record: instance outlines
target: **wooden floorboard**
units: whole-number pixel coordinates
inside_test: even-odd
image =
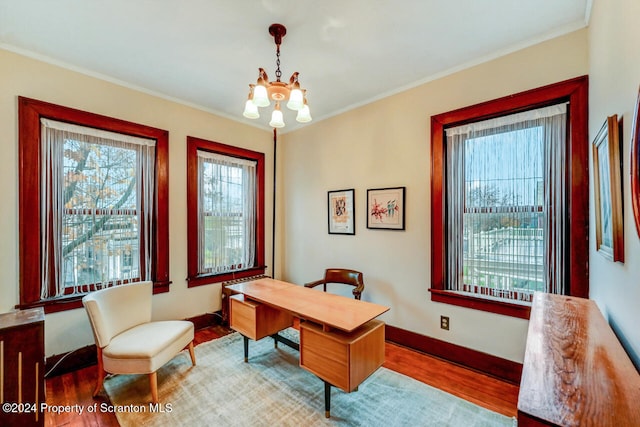
[[[516,415],[518,387],[508,383],[445,361],[387,342],[385,354],[386,360],[383,366],[411,377],[493,411],[512,417]],[[45,427],[69,426],[119,426],[115,415],[100,411],[90,412],[85,409],[90,406],[110,403],[104,390],[94,399],[92,395],[96,379],[96,367],[92,366],[51,378],[46,380],[46,401],[48,405],[73,406],[85,408],[82,414],[77,411],[63,411],[59,414],[45,413]],[[195,338],[196,345],[222,336],[230,332],[226,327],[214,326],[196,331]]]

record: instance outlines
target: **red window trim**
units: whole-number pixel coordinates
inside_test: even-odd
[[[44,306],[47,313],[82,307],[81,296],[64,297],[46,301],[40,300],[40,285],[41,281],[40,262],[33,262],[41,259],[40,236],[40,150],[40,117],[156,140],[156,162],[157,208],[154,215],[153,256],[152,276],[154,283],[154,294],[169,291],[169,244],[168,221],[168,131],[41,101],[19,96],[19,183],[20,283],[20,302],[17,308]]]
[[[187,136],[187,215],[188,257],[188,288],[263,274],[266,270],[265,259],[265,157],[263,153],[189,136]],[[198,166],[197,154],[198,150],[257,161],[257,171],[256,242],[256,265],[239,271],[217,274],[199,274],[198,268]]]
[[[576,78],[437,115],[431,117],[431,204],[432,208],[431,223],[432,236],[431,247],[431,283],[430,292],[432,301],[441,302],[506,315],[523,318],[529,318],[529,307],[518,304],[481,298],[446,290],[446,214],[445,161],[446,151],[444,133],[445,128],[568,101],[569,105],[569,152],[571,160],[567,172],[569,183],[569,236],[567,280],[569,295],[588,298],[588,187],[588,75]]]

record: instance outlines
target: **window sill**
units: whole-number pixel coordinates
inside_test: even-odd
[[[254,267],[249,269],[219,274],[214,274],[200,275],[187,278],[188,286],[189,288],[199,286],[217,283],[249,277],[257,275],[264,274],[267,266],[260,266],[258,267]]]
[[[60,312],[79,308],[83,308],[82,301],[83,294],[67,297],[49,300],[42,300],[30,303],[16,305],[16,308],[21,310],[38,307],[44,307],[45,314]]]
[[[505,300],[492,299],[475,296],[471,294],[435,289],[430,289],[431,296],[431,300],[437,302],[459,306],[518,318],[529,319],[530,313],[531,305],[527,303],[510,302]]]
[[[52,299],[43,300],[17,305],[15,308],[22,310],[37,307],[44,307],[45,314],[60,312],[74,309],[83,308],[82,299],[85,295],[92,291],[84,293],[78,294]],[[153,294],[156,294],[169,292],[170,281],[154,282],[153,289]]]

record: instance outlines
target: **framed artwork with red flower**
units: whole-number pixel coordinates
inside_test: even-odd
[[[367,189],[367,228],[372,229],[405,230],[405,187],[393,187],[391,188]]]

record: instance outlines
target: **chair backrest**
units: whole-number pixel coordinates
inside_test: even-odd
[[[324,281],[327,283],[340,283],[355,286],[359,286],[364,284],[363,279],[363,274],[358,271],[347,269],[337,269],[334,268],[330,269],[326,269],[325,274]]]
[[[355,270],[347,269],[330,268],[325,270],[324,283],[339,283],[354,286],[353,294],[356,299],[360,299],[361,293],[364,289],[363,273]]]
[[[126,330],[141,324],[150,322],[151,316],[152,289],[153,285],[151,281],[145,281],[111,287],[89,293],[82,300],[91,324],[97,345],[102,348],[109,344],[113,337]]]

